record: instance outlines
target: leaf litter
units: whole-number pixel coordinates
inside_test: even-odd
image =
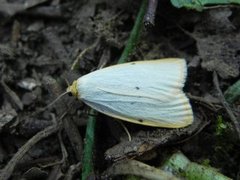
[[[81,166],[79,165],[86,117],[89,108],[78,102],[71,102],[70,98],[66,98],[58,106],[49,108],[42,112],[37,114],[67,87],[67,81],[71,81],[84,74],[103,66],[113,64],[119,58],[135,19],[139,5],[138,2],[123,1],[114,3],[107,1],[70,2],[46,1],[37,3],[30,9],[25,9],[8,11],[0,9],[1,16],[0,43],[0,75],[1,79],[0,96],[0,148],[3,155],[0,166],[3,171],[14,178],[18,175],[25,178],[34,169],[44,177],[49,177],[51,173],[51,168],[58,169],[56,177],[65,177],[72,171],[71,167],[79,167],[71,176],[75,178],[80,177]],[[171,57],[184,57],[191,64],[185,90],[194,97],[191,101],[197,120],[193,125],[187,128],[174,130],[164,129],[157,129],[124,123],[133,139],[130,143],[125,132],[113,130],[123,128],[114,124],[111,118],[102,115],[98,115],[97,126],[97,143],[95,147],[95,166],[96,172],[104,172],[107,168],[106,162],[129,158],[139,158],[148,152],[155,152],[150,166],[154,166],[166,155],[175,150],[180,150],[191,159],[199,162],[204,159],[210,159],[211,165],[220,169],[225,174],[234,179],[237,178],[240,155],[238,151],[239,147],[234,128],[229,128],[223,136],[221,141],[212,133],[216,127],[217,115],[222,115],[225,122],[231,122],[229,117],[219,102],[216,90],[212,81],[212,72],[216,71],[219,77],[219,85],[223,91],[239,78],[239,35],[238,31],[240,27],[239,14],[235,8],[214,9],[208,10],[201,13],[176,9],[164,1],[158,6],[154,28],[143,32],[135,53],[131,55],[131,60]],[[97,44],[81,57],[77,67],[74,71],[70,72],[70,68],[80,53],[97,42]],[[58,85],[48,86],[43,81],[48,77],[55,79]],[[34,160],[19,161],[27,158],[27,152],[30,148],[35,155]],[[231,105],[235,116],[239,111],[239,102]],[[13,1],[11,5],[19,5]],[[51,10],[59,7],[59,11]],[[12,139],[16,139],[11,143],[7,143]],[[10,160],[16,156],[15,162]],[[37,14],[42,8],[46,9]],[[18,144],[25,144],[22,148]],[[193,147],[199,147],[200,151]],[[42,143],[37,143],[40,139]],[[232,159],[231,163],[227,160]]]

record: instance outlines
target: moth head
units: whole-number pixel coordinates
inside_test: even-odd
[[[67,88],[67,92],[75,97],[78,97],[77,83],[77,80],[73,81],[72,85],[71,85]]]

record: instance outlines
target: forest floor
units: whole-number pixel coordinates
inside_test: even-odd
[[[80,179],[82,165],[81,161],[89,107],[69,96],[65,96],[49,108],[44,108],[67,89],[68,84],[85,74],[105,66],[116,64],[123,50],[135,21],[140,5],[140,1],[110,1],[98,0],[84,1],[35,0],[27,6],[23,5],[25,1],[15,1],[7,2],[3,0],[0,10],[0,165],[1,172],[14,179],[68,179]],[[127,158],[135,158],[152,166],[158,166],[170,155],[179,150],[192,161],[200,164],[204,164],[215,168],[228,177],[235,179],[240,179],[240,168],[239,135],[233,122],[239,117],[239,100],[229,105],[229,109],[223,106],[224,99],[218,96],[239,79],[240,53],[240,13],[238,8],[230,7],[208,9],[201,12],[175,8],[167,1],[161,1],[158,7],[155,22],[155,26],[150,29],[144,28],[135,52],[130,56],[129,61],[158,59],[170,57],[185,58],[188,64],[188,73],[187,80],[184,90],[189,97],[194,111],[195,121],[191,126],[179,129],[169,129],[149,127],[123,122],[132,137],[132,141],[128,142],[128,137],[121,124],[102,114],[98,114],[97,119],[94,152],[94,161],[95,177],[100,176],[112,163]]]

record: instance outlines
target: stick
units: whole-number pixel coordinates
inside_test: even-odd
[[[144,18],[144,24],[146,28],[150,28],[155,25],[155,19],[156,11],[158,3],[158,0],[148,0],[148,6],[147,11]]]
[[[237,119],[229,106],[229,105],[225,99],[225,98],[220,88],[219,83],[218,77],[216,72],[214,70],[213,77],[213,82],[218,92],[219,96],[219,98],[221,102],[229,116],[231,120],[235,127],[235,129],[237,133],[239,139],[240,141],[240,130],[239,121],[238,123]]]
[[[17,164],[30,149],[37,143],[41,140],[45,138],[58,131],[59,127],[60,129],[59,125],[55,124],[51,126],[50,126],[39,132],[30,139],[17,151],[8,163],[1,172],[0,177],[1,180],[6,180],[10,178]]]

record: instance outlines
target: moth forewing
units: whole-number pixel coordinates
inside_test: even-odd
[[[193,119],[192,109],[188,99],[182,90],[185,82],[187,70],[185,59],[171,58],[173,59],[165,59],[149,61],[140,61],[127,63],[108,67],[88,74],[78,79],[76,86],[79,98],[94,109],[110,116],[127,121],[144,125],[160,127],[177,128],[186,126],[192,123]]]

